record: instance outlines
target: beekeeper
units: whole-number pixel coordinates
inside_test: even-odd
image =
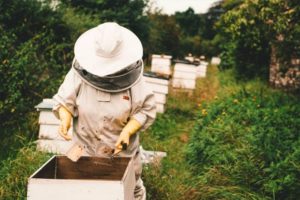
[[[156,114],[155,102],[153,94],[143,80],[143,63],[142,58],[143,50],[141,42],[135,34],[126,28],[112,22],[107,22],[91,29],[82,34],[75,43],[74,51],[75,55],[71,69],[67,74],[54,99],[57,103],[53,109],[54,113],[61,121],[59,132],[61,136],[67,140],[71,140],[84,146],[86,154],[90,156],[100,155],[104,145],[112,148],[121,149],[123,143],[128,144],[128,148],[120,153],[119,156],[133,156],[137,183],[135,189],[134,195],[135,199],[146,199],[146,192],[141,179],[142,165],[139,153],[139,131],[142,131],[149,127],[154,121]],[[67,132],[70,127],[72,117],[73,119],[73,139]]]

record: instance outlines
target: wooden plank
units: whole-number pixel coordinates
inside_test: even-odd
[[[196,73],[196,66],[191,64],[180,63],[176,63],[174,67],[174,72],[177,71],[185,72]]]
[[[58,132],[59,126],[60,125],[46,124],[40,124],[39,135],[39,139],[57,140],[66,140],[60,136]],[[68,130],[68,133],[71,137],[72,135],[72,127]]]
[[[82,179],[82,180],[86,179],[93,180],[91,179],[101,180],[99,179],[106,180],[120,180],[122,179],[128,164],[131,158],[121,157],[115,157],[114,159],[99,157],[82,157],[76,162],[71,161],[71,160],[64,156],[58,156],[57,159],[56,172],[57,170],[56,179]]]
[[[157,54],[153,54],[152,57],[153,58],[161,58],[170,59],[173,57],[169,55],[160,54],[162,55]]]
[[[154,72],[162,74],[165,74],[170,75],[171,73],[171,67],[170,69],[171,63],[171,57],[167,56],[160,56],[154,55],[152,56],[151,65],[151,71]]]
[[[196,67],[196,70],[197,72],[196,71],[197,77],[206,77],[207,66],[203,65],[200,65]]]
[[[34,107],[39,111],[44,110],[46,110],[51,111],[53,107],[56,103],[56,101],[54,99],[46,98],[44,99],[43,100],[43,101]]]
[[[58,120],[50,109],[50,111],[45,110],[41,110],[40,112],[39,119],[39,124],[51,124],[55,125],[56,124],[60,124],[59,118]]]
[[[130,200],[134,199],[135,177],[133,164],[133,160],[128,157],[117,157],[112,160],[110,158],[96,157],[82,157],[77,162],[73,162],[64,156],[57,156],[53,157],[28,179],[28,186],[27,199],[30,200],[67,200],[65,199],[80,200],[84,199],[93,200],[97,199],[114,200]]]
[[[194,80],[177,79],[176,79],[177,78],[173,79],[172,86],[175,88],[192,89],[195,89],[196,83],[196,81]]]
[[[165,94],[168,94],[168,86],[166,85],[161,85],[152,83],[146,82],[152,90],[154,92]]]
[[[66,154],[67,151],[72,147],[73,143],[72,141],[58,140],[54,140],[40,139],[38,140],[37,141],[37,150],[45,152],[47,152],[59,154]]]
[[[160,74],[171,75],[171,68],[168,66],[159,66],[153,65],[151,68],[151,72],[154,72]]]
[[[114,181],[92,180],[57,180],[59,179],[53,180],[39,180],[29,180],[27,196],[27,200],[69,200],[67,199],[76,200],[94,200],[98,199],[113,200],[124,200],[124,189],[123,184],[119,181]],[[132,200],[131,198],[127,200]]]
[[[162,79],[158,78],[155,78],[144,76],[145,81],[149,83],[159,84],[160,85],[164,85],[168,86],[169,84],[169,80]]]
[[[173,78],[186,79],[191,80],[195,80],[196,78],[196,72],[191,72],[193,73],[188,72],[178,71],[174,71],[174,73]]]

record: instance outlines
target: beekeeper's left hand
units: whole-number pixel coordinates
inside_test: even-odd
[[[123,150],[122,147],[122,145],[126,144],[128,147],[129,143],[129,140],[130,136],[134,134],[141,128],[141,124],[136,120],[132,118],[126,125],[123,129],[115,145],[116,149]]]

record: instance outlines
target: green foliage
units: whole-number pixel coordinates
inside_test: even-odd
[[[276,47],[277,56],[282,62],[284,64],[288,66],[292,57],[299,57],[299,24],[297,23],[300,13],[300,6],[293,0],[278,0],[267,1],[261,0],[233,1],[225,1],[222,6],[226,9],[230,8],[221,18],[221,20],[217,23],[221,30],[221,34],[224,38],[221,68],[226,68],[231,67],[235,69],[238,77],[245,79],[246,78],[252,78],[258,76],[266,79],[268,76],[271,50],[271,46]]]
[[[28,177],[42,165],[46,160],[50,158],[50,156],[35,150],[35,146],[29,145],[21,149],[20,149],[16,157],[17,158],[9,158],[1,163],[0,176],[0,199],[10,200],[21,199],[26,199],[27,181]]]
[[[175,56],[175,57],[179,55],[180,47],[179,43],[180,31],[178,27],[174,18],[167,15],[163,15],[159,13],[155,13],[153,14],[149,14],[150,25],[149,38],[149,42],[147,47],[146,45],[146,50],[151,53],[162,54],[167,54]]]
[[[215,198],[225,198],[225,194],[223,191],[221,197],[217,194],[221,186],[227,190],[226,199],[232,199],[230,196],[240,195],[238,190],[247,191],[256,199],[263,197],[266,199],[296,199],[299,195],[300,159],[299,154],[300,150],[299,146],[300,140],[299,134],[300,124],[300,120],[299,116],[300,110],[299,99],[288,95],[270,91],[262,87],[259,91],[245,87],[237,92],[208,105],[204,105],[198,117],[189,146],[187,154],[188,162],[195,166],[195,171],[202,183],[209,185],[216,190],[211,193]],[[232,187],[236,187],[238,191],[228,190]],[[233,199],[251,199],[242,197]],[[211,173],[216,174],[211,178]]]
[[[14,0],[9,2],[0,0],[0,31],[1,35],[0,44],[0,75],[1,77],[0,82],[1,86],[0,91],[0,117],[2,122],[0,126],[1,132],[0,137],[1,141],[1,151],[0,158],[3,159],[8,156],[12,149],[16,150],[35,137],[37,132],[37,123],[35,128],[30,127],[29,123],[34,123],[30,120],[35,105],[44,98],[50,97],[54,94],[70,65],[72,58],[71,52],[73,45],[70,41],[70,33],[69,29],[61,19],[61,14],[51,9],[47,3],[38,1],[31,0],[27,1],[23,0]],[[35,122],[37,118],[35,115]]]
[[[62,2],[67,8],[71,8],[80,15],[84,15],[92,19],[92,21],[101,22],[114,21],[128,28],[134,32],[141,39],[142,43],[147,42],[148,36],[148,18],[144,14],[144,10],[149,0],[113,0],[115,1],[107,0],[91,0],[87,1],[69,0],[62,0]]]

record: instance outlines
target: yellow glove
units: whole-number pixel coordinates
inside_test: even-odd
[[[115,145],[116,149],[123,150],[122,147],[122,143],[124,146],[124,144],[128,146],[129,144],[129,140],[130,136],[134,134],[140,129],[142,125],[136,120],[135,119],[131,119],[126,125],[123,129]]]
[[[59,133],[65,140],[71,140],[72,138],[67,133],[70,127],[71,123],[72,116],[71,114],[65,107],[61,106],[60,108],[59,106],[58,112],[61,123],[60,122]]]

